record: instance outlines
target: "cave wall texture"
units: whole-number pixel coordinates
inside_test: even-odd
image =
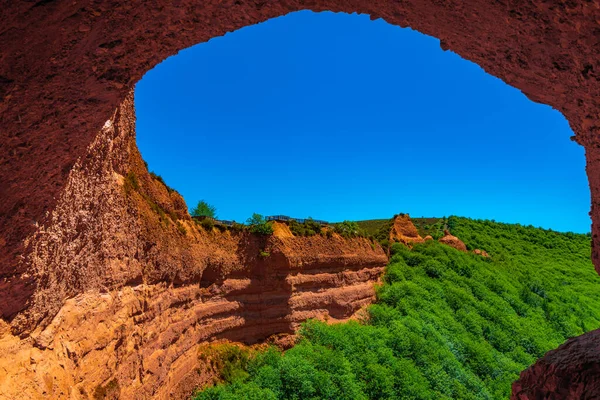
[[[575,134],[575,140],[585,147],[591,194],[593,263],[600,272],[600,137],[600,2],[596,0],[398,0],[232,0],[72,1],[46,0],[17,2],[5,0],[0,3],[0,235],[0,313],[11,332],[25,338],[37,329],[46,328],[68,299],[102,287],[118,290],[137,284],[182,284],[199,279],[205,269],[214,264],[227,271],[243,267],[225,248],[236,248],[237,243],[226,241],[217,245],[200,237],[182,241],[174,225],[159,231],[156,223],[142,223],[135,201],[124,197],[119,188],[127,171],[133,169],[143,176],[144,196],[185,220],[183,201],[149,182],[126,133],[135,121],[121,117],[119,105],[126,104],[135,83],[157,63],[185,48],[237,29],[298,10],[359,12],[439,38],[442,50],[451,50],[526,94],[531,100],[550,105],[564,114]],[[548,363],[562,354],[560,366],[526,370],[518,387],[520,399],[558,393],[557,385],[544,385],[557,370],[565,371],[569,352],[577,346],[562,346]],[[562,387],[560,399],[572,392]],[[181,266],[197,263],[191,271]],[[598,347],[581,346],[589,352]]]
[[[211,380],[203,371],[198,352],[204,341],[231,340],[251,344],[267,340],[275,335],[292,335],[301,322],[311,317],[334,322],[351,318],[375,299],[375,287],[387,262],[387,256],[379,245],[365,238],[344,238],[334,233],[330,236],[294,237],[286,224],[274,223],[274,235],[262,236],[239,230],[205,229],[191,219],[181,196],[148,173],[135,142],[135,116],[133,95],[129,94],[100,130],[82,158],[75,163],[47,224],[39,226],[28,240],[30,250],[25,260],[37,286],[26,308],[8,323],[0,319],[0,399],[88,399],[95,398],[150,399],[187,399],[194,388]],[[291,343],[290,336],[279,338]]]

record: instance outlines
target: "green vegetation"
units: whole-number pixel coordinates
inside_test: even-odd
[[[93,393],[93,399],[96,400],[110,399],[118,397],[120,389],[117,379],[111,379],[105,386],[99,385],[96,387]]]
[[[127,195],[131,194],[132,191],[138,191],[139,189],[139,182],[136,175],[133,171],[129,171],[126,175],[124,179],[124,188]]]
[[[437,240],[444,236],[444,230],[447,226],[447,217],[439,218],[426,218],[422,217],[420,218],[410,218],[418,231],[420,236],[425,237],[428,235],[432,236],[433,239]]]
[[[399,244],[392,245],[392,257],[378,292],[378,302],[370,307],[370,321],[330,325],[314,321],[305,322],[301,330],[299,344],[284,353],[274,349],[233,358],[222,378],[224,383],[207,389],[195,395],[196,400],[229,399],[508,399],[511,385],[520,372],[549,350],[557,347],[568,338],[596,328],[600,325],[600,280],[590,261],[590,235],[556,232],[529,227],[450,217],[447,222],[452,232],[464,241],[469,248],[481,248],[491,254],[490,258],[464,253],[434,241],[418,244],[411,250]]]
[[[379,232],[385,227],[391,227],[392,219],[376,219],[374,220],[370,220],[356,221],[360,229],[365,235],[370,236],[374,236]],[[388,236],[389,234],[389,228],[388,230]]]
[[[309,217],[302,223],[300,223],[295,220],[291,220],[289,223],[289,227],[291,231],[294,236],[313,236],[322,233],[322,228],[320,223],[316,222],[311,218]]]
[[[340,234],[343,238],[362,237],[366,236],[361,230],[357,222],[347,220],[340,223],[337,223],[333,225],[334,232]]]
[[[209,232],[212,231],[215,225],[213,219],[209,218],[205,218],[207,219],[204,219],[199,222],[202,227],[207,231]]]
[[[202,217],[217,218],[216,213],[216,207],[208,203],[204,200],[200,200],[195,207],[191,210],[191,215],[195,217]]]
[[[357,221],[358,226],[365,235],[372,237],[385,247],[388,245],[389,233],[393,223],[393,219],[377,219],[375,220],[369,220]],[[417,229],[420,236],[424,238],[428,235],[432,236],[436,240],[440,238],[444,235],[443,231],[447,225],[447,218],[427,218],[423,217],[419,218],[411,218],[411,220]]]
[[[270,252],[263,250],[259,250],[259,257],[262,258],[268,258],[270,256]]]
[[[176,223],[178,231],[183,235],[185,236],[187,234],[187,230],[183,224],[178,220],[177,219],[177,223]]]
[[[199,358],[202,364],[209,374],[214,373],[218,375],[221,380],[230,382],[246,378],[250,375],[246,371],[249,365],[249,361],[254,352],[248,348],[227,343],[220,343],[218,344],[201,346],[199,353]]]
[[[132,171],[129,171],[124,178],[124,189],[126,196],[131,196],[135,191],[145,200],[148,205],[159,217],[161,223],[168,227],[169,221],[166,215],[174,222],[178,221],[178,218],[175,212],[171,210],[166,210],[157,203],[141,189],[139,181],[136,174]],[[183,233],[179,227],[177,228]]]
[[[363,235],[368,237],[378,242],[387,253],[390,245],[389,241],[390,231],[393,225],[394,219],[392,218],[390,219],[385,219],[369,220],[357,221],[358,226]]]
[[[229,229],[234,232],[238,233],[243,232],[246,228],[246,226],[244,224],[240,223],[238,223],[234,221]]]
[[[247,225],[249,225],[249,229],[251,233],[262,235],[273,235],[273,228],[271,223],[265,220],[265,218],[260,214],[254,213],[247,221]]]

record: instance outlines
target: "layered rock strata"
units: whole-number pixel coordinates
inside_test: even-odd
[[[379,278],[388,259],[379,245],[364,238],[345,239],[337,235],[298,238],[284,233],[287,227],[277,226],[273,236],[257,236],[244,231],[212,229],[208,231],[192,221],[182,197],[148,173],[135,144],[135,119],[133,99],[130,95],[104,126],[85,156],[73,166],[66,188],[48,225],[40,226],[29,241],[31,277],[36,284],[28,307],[9,324],[3,322],[0,332],[0,398],[19,399],[81,399],[116,396],[127,399],[172,398],[189,395],[191,389],[209,378],[199,372],[197,348],[201,342],[220,339],[254,343],[275,334],[292,333],[305,319],[343,320],[374,300],[374,284]]]

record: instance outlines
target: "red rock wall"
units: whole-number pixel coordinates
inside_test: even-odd
[[[380,246],[366,239],[345,239],[335,234],[330,238],[319,236],[297,238],[286,234],[281,226],[273,236],[258,236],[245,232],[205,230],[192,221],[182,198],[148,175],[135,143],[135,116],[132,96],[128,96],[89,147],[88,152],[71,170],[66,187],[46,225],[38,227],[27,243],[31,249],[26,260],[36,285],[27,308],[9,324],[0,322],[0,399],[53,399],[94,398],[96,391],[108,388],[123,399],[186,398],[196,386],[210,379],[199,371],[198,345],[209,340],[226,339],[250,343],[261,341],[274,334],[293,333],[300,323],[308,318],[344,320],[374,300],[374,286],[383,271],[387,258]]]
[[[389,239],[390,243],[399,242],[409,246],[415,243],[420,243],[425,241],[419,234],[417,229],[412,222],[408,214],[399,214],[394,217],[393,224],[390,231]]]
[[[326,0],[298,0],[266,2],[262,0],[152,1],[76,1],[4,1],[0,10],[0,201],[0,312],[4,321],[10,321],[14,330],[24,334],[46,324],[62,306],[62,299],[106,286],[113,289],[142,282],[151,284],[189,282],[200,277],[206,266],[216,265],[215,270],[242,268],[234,253],[221,248],[238,249],[236,242],[223,239],[219,245],[190,230],[193,239],[181,239],[174,224],[160,228],[155,215],[141,206],[145,195],[177,214],[181,202],[143,177],[142,191],[129,200],[118,193],[125,167],[144,170],[129,157],[127,140],[109,126],[101,129],[143,74],[163,59],[187,47],[239,28],[301,9],[360,12],[440,38],[440,46],[480,65],[489,73],[522,90],[532,100],[551,105],[566,116],[576,134],[576,140],[586,147],[587,170],[592,195],[593,243],[592,259],[600,271],[600,151],[598,105],[600,94],[600,6],[597,0],[568,1],[548,0],[515,1],[503,0],[406,0],[402,1]],[[103,155],[111,149],[113,156],[109,164]],[[104,172],[114,171],[112,178]]]
[[[512,400],[564,399],[569,400],[596,399],[600,397],[600,330],[596,330],[578,337],[570,339],[558,348],[547,353],[542,359],[537,361],[533,366],[522,372],[519,380],[513,384]]]

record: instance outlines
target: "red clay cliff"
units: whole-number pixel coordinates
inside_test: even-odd
[[[408,214],[399,214],[393,217],[393,223],[390,232],[389,239],[390,243],[397,242],[402,243],[409,246],[415,243],[421,243],[425,241],[419,234],[417,229],[412,222]]]
[[[335,233],[331,236],[294,237],[285,225],[275,225],[275,235],[262,236],[243,231],[211,229],[207,231],[191,219],[183,199],[149,174],[135,144],[135,119],[133,97],[129,96],[108,121],[89,149],[89,155],[76,164],[70,174],[66,189],[50,219],[50,224],[37,230],[31,241],[30,264],[38,283],[28,308],[14,319],[11,325],[0,322],[0,398],[59,399],[92,398],[96,391],[110,390],[125,399],[183,398],[206,379],[198,370],[197,348],[204,341],[226,339],[252,344],[276,334],[293,333],[301,322],[311,317],[333,321],[347,319],[375,299],[374,283],[379,280],[388,259],[379,245],[365,238],[344,239]]]

